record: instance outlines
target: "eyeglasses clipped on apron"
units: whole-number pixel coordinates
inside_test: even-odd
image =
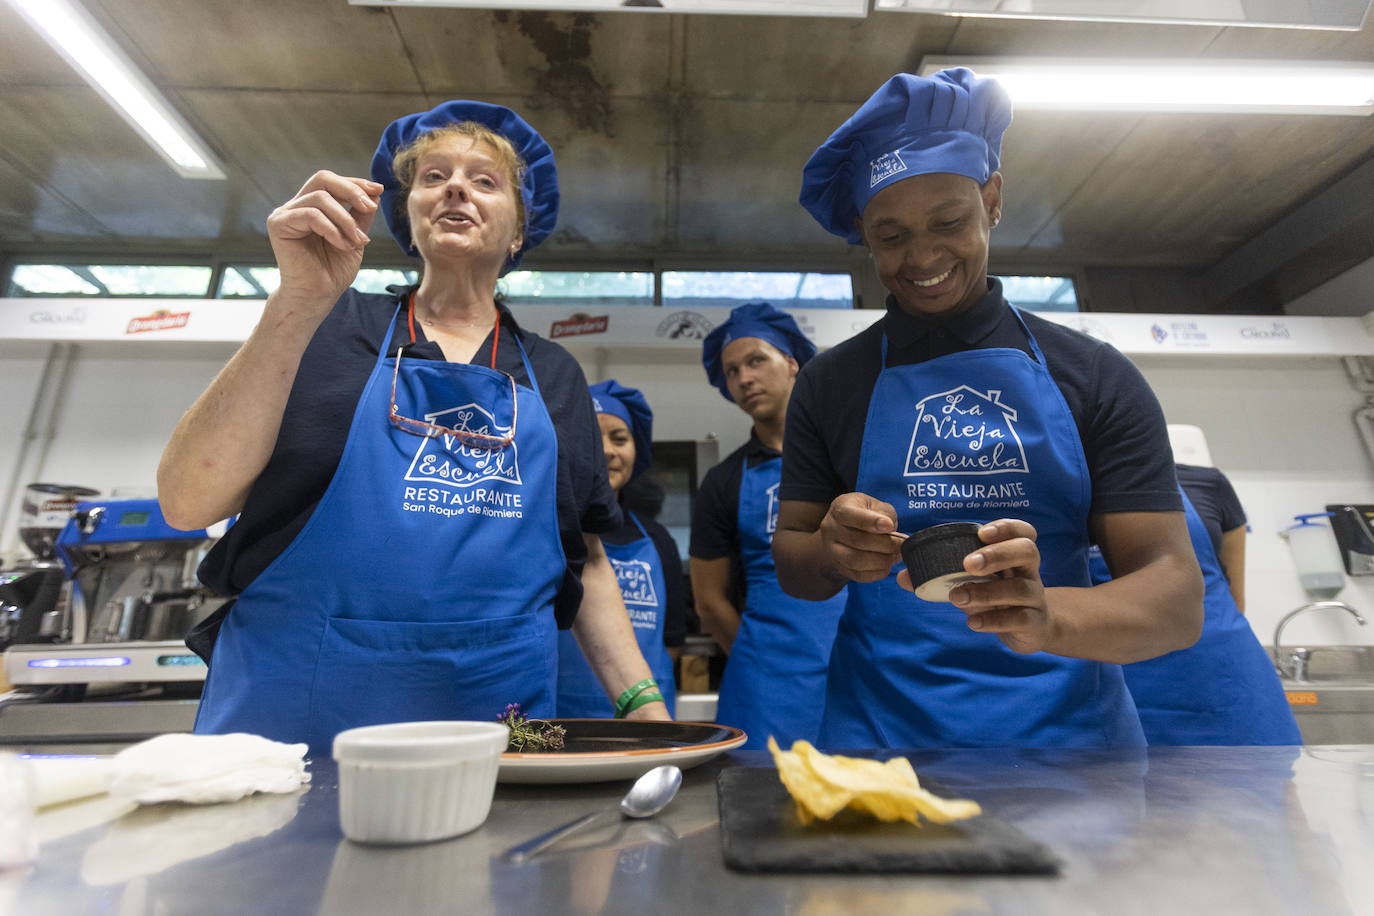
[[[504,436],[495,436],[464,429],[458,429],[407,417],[399,413],[396,401],[396,388],[403,347],[398,347],[393,372],[389,418],[390,422],[404,432],[429,438],[444,436],[453,436],[469,447],[491,450],[500,450],[511,444],[515,438],[518,404],[516,381],[510,374],[498,369],[509,381],[511,390],[512,410],[509,432]]]

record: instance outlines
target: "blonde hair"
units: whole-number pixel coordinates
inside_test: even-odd
[[[396,196],[397,215],[405,218],[408,198],[415,176],[414,172],[419,159],[437,143],[453,138],[466,138],[486,144],[495,154],[499,165],[510,182],[517,209],[517,223],[523,236],[526,223],[525,205],[521,188],[527,165],[506,137],[477,122],[464,121],[447,125],[422,134],[409,144],[398,149],[393,156],[392,169],[401,190]]]

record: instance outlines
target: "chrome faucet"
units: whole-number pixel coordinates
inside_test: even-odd
[[[1273,646],[1275,666],[1281,676],[1294,681],[1305,681],[1307,677],[1307,666],[1311,652],[1306,648],[1293,648],[1285,658],[1280,641],[1282,632],[1288,623],[1297,616],[1307,611],[1323,609],[1338,609],[1350,614],[1360,626],[1364,626],[1368,622],[1362,615],[1346,603],[1337,601],[1317,601],[1301,606],[1282,617],[1276,627],[1273,639]]]

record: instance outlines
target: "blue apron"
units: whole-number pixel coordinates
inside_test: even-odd
[[[552,604],[566,567],[556,511],[557,439],[522,346],[520,350],[532,387],[518,386],[513,405],[510,377],[486,366],[404,358],[396,386],[398,413],[453,428],[506,435],[517,408],[516,440],[502,450],[470,448],[451,435],[427,438],[402,431],[388,420],[392,367],[389,332],[357,406],[341,459],[327,490],[299,535],[244,591],[221,626],[195,725],[196,733],[252,732],[282,742],[308,742],[312,755],[329,754],[334,735],[345,728],[390,722],[441,719],[494,719],[513,701],[534,717],[554,715],[556,632]]]
[[[749,738],[744,749],[763,749],[770,734],[785,748],[796,740],[815,741],[819,731],[829,658],[838,620],[844,609],[844,591],[822,603],[789,597],[778,584],[770,546],[778,518],[777,492],[781,476],[781,456],[743,469],[737,513],[746,588],[746,606],[720,684],[716,722],[744,730]]]
[[[899,531],[910,534],[935,524],[1020,518],[1035,526],[1045,586],[1087,586],[1091,484],[1075,422],[1033,336],[1014,308],[1035,358],[1016,348],[997,348],[960,352],[913,365],[884,368],[873,390],[861,450],[857,489],[896,507]],[[1038,652],[1024,655],[1011,651],[996,636],[969,630],[966,615],[952,604],[925,602],[895,584],[899,563],[884,581],[853,584],[833,650],[821,741],[826,748],[1026,746],[1144,746],[1141,728],[1119,666]]]
[[[672,660],[663,642],[665,616],[666,586],[661,563],[656,546],[632,512],[625,513],[639,530],[641,537],[626,544],[602,543],[615,571],[620,588],[640,649],[663,696],[670,714],[675,711],[675,684]],[[557,686],[557,716],[564,718],[611,718],[614,708],[571,632],[566,630],[558,633],[559,663]]]
[[[1252,745],[1301,745],[1303,740],[1273,664],[1234,601],[1202,519],[1184,493],[1189,533],[1205,580],[1204,621],[1201,638],[1192,647],[1124,667],[1125,678],[1136,704],[1148,744],[1158,746]],[[1095,566],[1094,579],[1109,578],[1103,562],[1100,574]]]

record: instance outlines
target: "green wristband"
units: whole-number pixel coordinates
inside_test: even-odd
[[[623,714],[625,706],[633,699],[647,688],[658,686],[656,680],[651,677],[643,680],[631,686],[619,695],[613,704],[618,717]]]
[[[634,710],[651,702],[664,702],[662,694],[656,689],[652,690],[647,690],[634,697],[625,707],[617,712],[615,718],[623,718]]]

